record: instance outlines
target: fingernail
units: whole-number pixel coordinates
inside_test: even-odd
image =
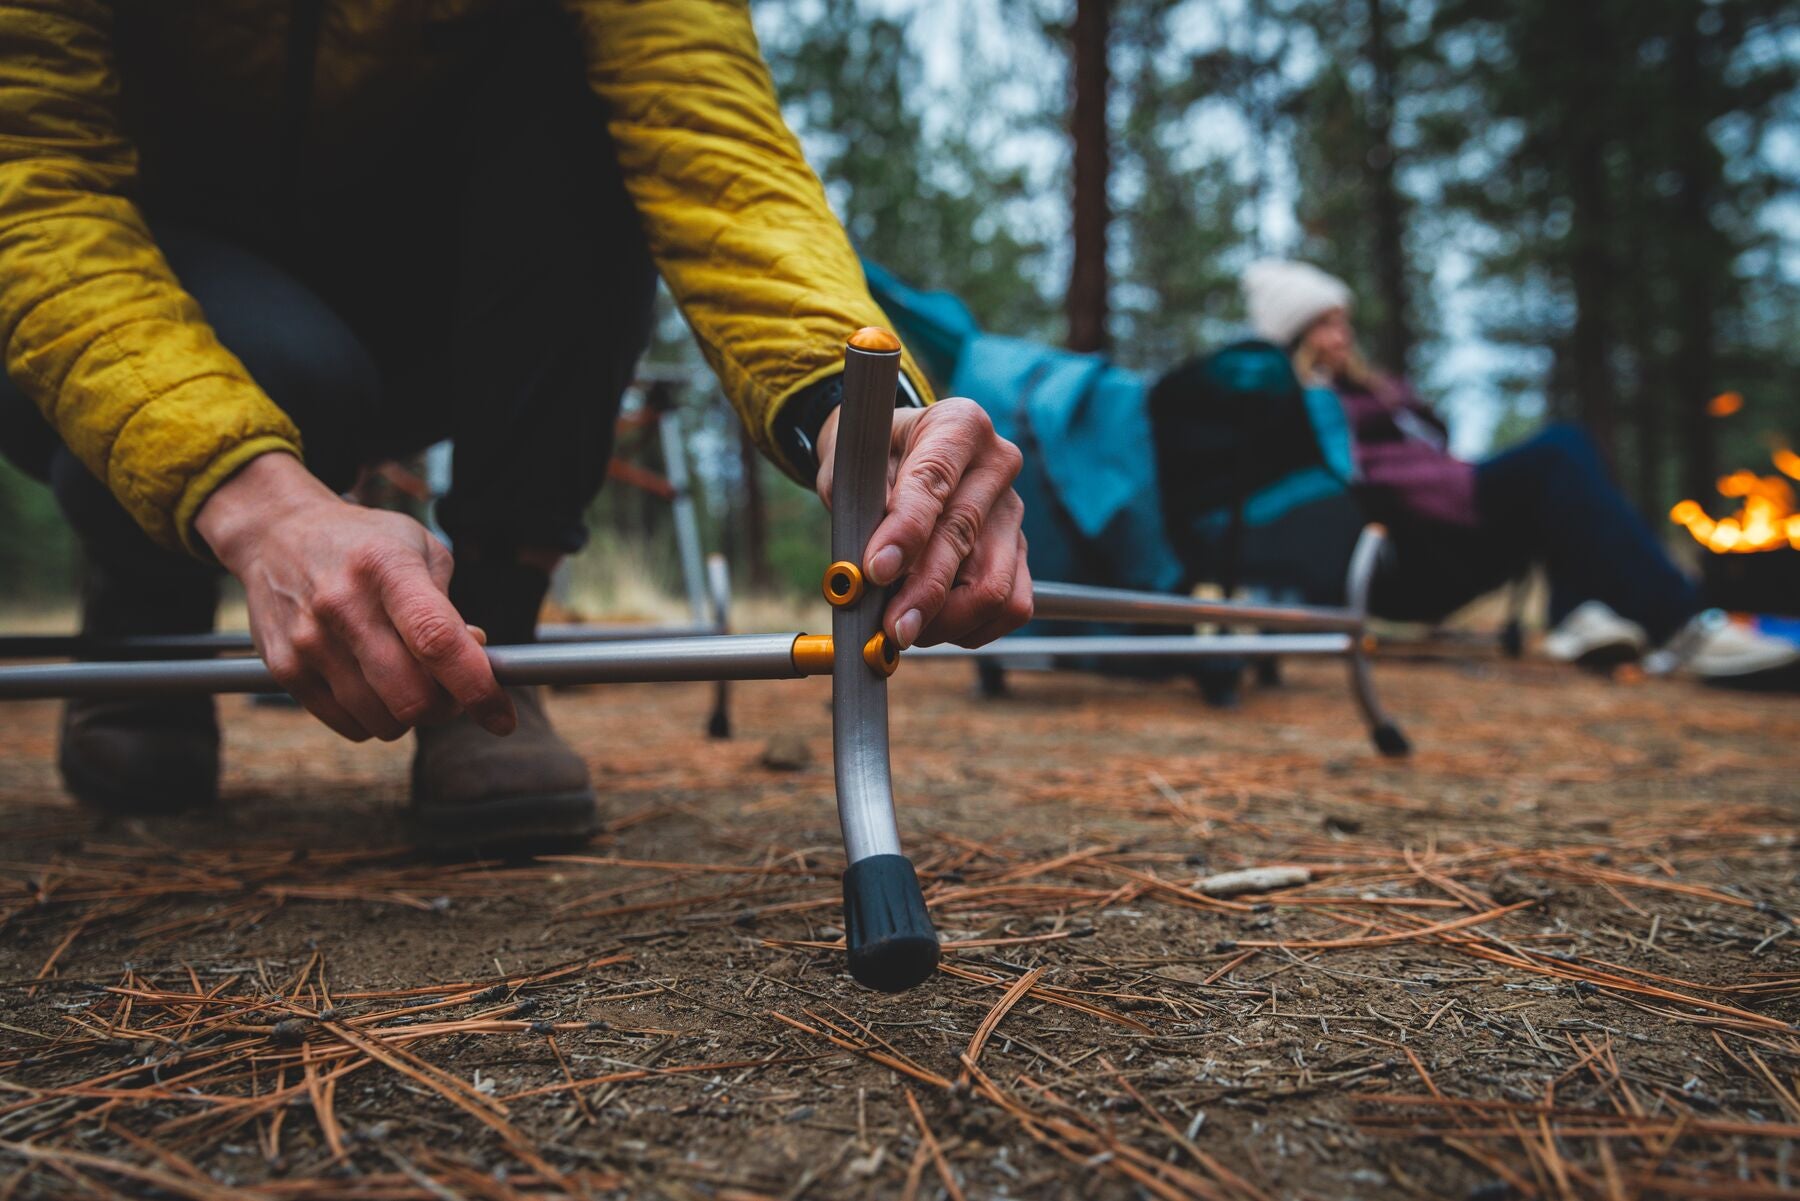
[[[897,546],[889,545],[876,552],[870,559],[867,566],[871,579],[878,584],[888,584],[898,575],[902,560],[902,553]]]
[[[920,611],[913,609],[908,611],[896,622],[896,635],[902,649],[911,647],[920,632],[923,621]]]
[[[515,727],[516,723],[512,717],[506,714],[494,714],[484,719],[482,725],[491,733],[497,736],[504,736],[510,734]]]

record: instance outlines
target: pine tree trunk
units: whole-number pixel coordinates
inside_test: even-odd
[[[1638,509],[1654,527],[1662,521],[1668,501],[1663,494],[1662,466],[1664,447],[1662,384],[1657,367],[1653,313],[1647,298],[1639,298],[1638,302],[1630,306],[1630,334],[1636,368],[1631,406],[1635,474],[1634,501]]]
[[[1574,394],[1585,426],[1606,459],[1612,462],[1616,447],[1617,420],[1615,388],[1611,372],[1613,281],[1609,251],[1611,204],[1606,157],[1605,65],[1610,56],[1605,16],[1586,1],[1575,6],[1580,57],[1588,66],[1573,82],[1573,119],[1577,127],[1568,141],[1571,214],[1570,247],[1570,277],[1576,308],[1570,351]]]
[[[1081,351],[1100,351],[1107,347],[1108,284],[1107,261],[1109,151],[1106,108],[1109,77],[1107,56],[1111,0],[1077,0],[1073,34],[1073,100],[1071,126],[1073,149],[1073,260],[1066,302],[1069,348]]]
[[[1669,232],[1676,285],[1676,347],[1670,374],[1677,414],[1676,425],[1682,445],[1681,481],[1684,495],[1705,502],[1714,492],[1717,457],[1715,424],[1706,409],[1716,384],[1716,335],[1712,265],[1706,261],[1717,240],[1711,237],[1711,184],[1718,171],[1716,152],[1699,111],[1686,111],[1677,117],[1676,172],[1680,181],[1675,199],[1676,221]],[[1695,96],[1701,85],[1699,4],[1682,14],[1670,48],[1675,96]]]
[[[1401,375],[1407,375],[1413,340],[1409,315],[1409,297],[1404,244],[1405,205],[1396,182],[1396,155],[1391,135],[1396,91],[1396,70],[1386,0],[1367,0],[1368,34],[1367,56],[1373,75],[1368,111],[1370,145],[1369,184],[1373,210],[1377,284],[1381,302],[1382,322],[1377,331],[1376,359]]]

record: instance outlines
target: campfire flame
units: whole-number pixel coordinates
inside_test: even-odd
[[[1719,479],[1716,486],[1720,495],[1742,501],[1736,513],[1714,520],[1695,499],[1682,500],[1670,511],[1671,520],[1685,527],[1698,542],[1717,553],[1755,552],[1790,547],[1800,550],[1800,511],[1796,505],[1796,491],[1790,480],[1800,481],[1800,455],[1786,448],[1775,451],[1772,458],[1779,475],[1761,475],[1741,469]]]

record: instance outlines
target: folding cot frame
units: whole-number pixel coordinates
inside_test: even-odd
[[[789,679],[830,673],[837,801],[848,866],[843,876],[847,959],[852,976],[868,987],[896,993],[929,979],[939,959],[939,946],[913,865],[903,856],[891,786],[886,690],[902,656],[881,629],[887,591],[865,580],[860,570],[869,539],[885,514],[887,471],[899,362],[899,341],[884,330],[866,329],[849,339],[832,499],[831,561],[822,588],[833,609],[831,635],[714,633],[558,642],[487,649],[497,680],[506,685]],[[909,652],[922,657],[1039,654],[1201,657],[1244,654],[1331,655],[1348,659],[1354,693],[1380,750],[1403,754],[1406,742],[1376,702],[1367,665],[1366,602],[1381,543],[1380,531],[1370,528],[1357,547],[1350,571],[1350,605],[1341,609],[1265,606],[1047,583],[1034,587],[1035,608],[1041,618],[1163,625],[1205,622],[1279,629],[1285,633],[1128,638],[1006,639],[976,651],[937,649]],[[260,692],[276,688],[263,662],[254,658],[90,661],[0,667],[0,700]]]
[[[674,520],[674,531],[688,621],[667,623],[597,622],[545,623],[536,629],[538,642],[607,642],[727,634],[730,628],[730,572],[724,555],[704,552],[680,417],[667,399],[673,378],[652,376],[635,381],[648,399],[644,416],[620,418],[617,428],[621,432],[655,421],[664,454],[666,477],[614,456],[608,477],[669,502]],[[189,634],[140,636],[98,641],[67,634],[0,634],[0,660],[43,658],[175,658],[241,654],[254,650],[251,636],[243,630]],[[425,480],[412,479],[403,490],[425,501],[447,492],[450,466],[447,441],[425,451]],[[729,738],[731,730],[728,683],[718,681],[705,728],[712,738]]]

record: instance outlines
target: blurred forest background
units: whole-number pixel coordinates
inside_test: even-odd
[[[1765,468],[1771,448],[1800,436],[1800,5],[1766,0],[753,0],[753,13],[788,115],[861,251],[915,284],[957,291],[989,328],[1095,351],[1153,373],[1231,336],[1241,323],[1236,273],[1262,255],[1305,256],[1352,283],[1366,352],[1440,402],[1462,453],[1478,456],[1553,418],[1582,421],[1609,455],[1626,490],[1660,529],[1681,496],[1715,504],[1714,478],[1735,467]],[[764,591],[813,589],[824,543],[818,502],[752,457],[673,312],[665,314],[652,361],[693,375],[682,402],[712,545],[731,554],[738,584]],[[43,491],[0,466],[0,595],[63,596],[73,575],[70,549]],[[589,575],[674,581],[667,506],[617,485],[598,503]],[[651,437],[625,448],[654,470],[658,452]]]

